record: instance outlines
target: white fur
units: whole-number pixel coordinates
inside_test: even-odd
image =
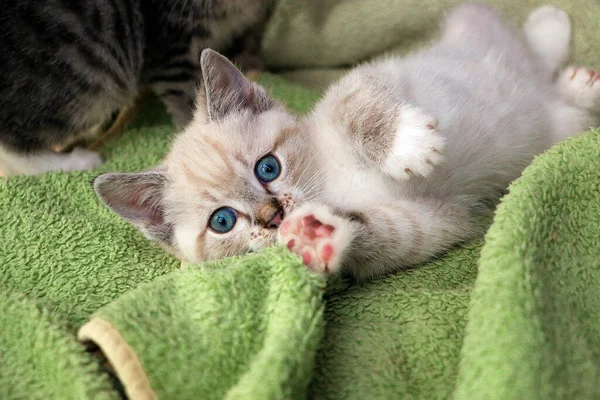
[[[571,24],[568,15],[562,10],[552,6],[542,6],[532,12],[523,26],[528,41],[532,49],[544,62],[550,72],[554,71],[568,60],[569,52],[569,46],[571,38]]]
[[[600,76],[594,71],[588,68],[582,67],[570,66],[559,76],[558,84],[561,92],[565,98],[575,106],[582,109],[593,111],[600,114]]]
[[[383,171],[393,177],[399,179],[408,179],[414,174],[427,177],[443,159],[442,154],[445,144],[445,140],[436,129],[437,121],[424,113],[416,107],[405,104],[400,107],[400,123],[394,135],[394,140],[392,148],[384,163]]]
[[[561,80],[557,85],[551,78],[555,70],[541,78],[539,70],[557,68],[567,58],[570,24],[562,11],[545,7],[533,12],[526,26],[528,45],[506,28],[488,7],[477,5],[462,5],[449,15],[441,42],[408,57],[392,57],[360,66],[332,86],[315,109],[308,123],[311,136],[329,173],[322,196],[331,207],[344,210],[359,210],[372,220],[368,232],[344,232],[349,237],[358,237],[362,243],[340,244],[338,250],[346,251],[345,269],[358,278],[366,278],[419,262],[457,243],[482,234],[486,226],[480,221],[511,181],[517,178],[534,157],[560,140],[578,133],[590,124],[598,124],[598,117],[588,109],[596,108],[599,95],[595,85],[578,78],[566,84]],[[410,105],[408,116],[397,129],[391,153],[382,166],[382,172],[402,180],[389,180],[359,157],[344,127],[337,123],[337,111],[364,80],[375,81],[387,94],[383,108],[393,110]],[[326,214],[320,204],[304,206],[292,216],[297,219],[305,215]],[[442,147],[445,140],[444,161],[435,167],[440,160],[425,152],[433,146]],[[439,137],[424,129],[429,114],[436,119]],[[540,38],[549,33],[559,48],[552,49]],[[408,180],[403,168],[409,168],[414,172]],[[354,112],[365,112],[359,105]]]
[[[0,175],[7,176],[21,174],[39,174],[52,171],[61,171],[65,172],[87,170],[95,168],[101,165],[103,161],[101,157],[98,153],[80,148],[76,148],[70,153],[57,153],[49,151],[32,155],[25,155],[12,152],[0,145]]]

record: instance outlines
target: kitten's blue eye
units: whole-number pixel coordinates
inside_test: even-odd
[[[267,155],[258,161],[255,166],[255,174],[259,181],[263,183],[268,183],[273,181],[279,176],[281,168],[279,162],[275,157],[271,155]]]
[[[237,221],[237,214],[235,210],[229,207],[223,207],[216,210],[211,216],[209,221],[209,225],[212,230],[218,233],[226,233],[232,230],[235,225]]]

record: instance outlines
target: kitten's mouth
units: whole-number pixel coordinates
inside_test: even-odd
[[[281,224],[284,218],[284,211],[283,209],[279,209],[274,212],[274,213],[268,222],[267,221],[266,227],[270,229],[278,229]]]

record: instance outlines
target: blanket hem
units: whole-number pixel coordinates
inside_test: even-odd
[[[123,338],[117,329],[112,326],[109,322],[96,318],[91,320],[80,328],[77,339],[81,342],[93,342],[100,348],[114,369],[126,392],[129,399],[136,400],[157,400],[158,398],[150,385],[149,380],[135,352]]]

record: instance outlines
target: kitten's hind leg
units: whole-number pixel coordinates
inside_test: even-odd
[[[469,3],[459,5],[453,8],[444,20],[442,29],[443,33],[442,38],[442,43],[453,46],[472,46],[483,45],[486,47],[495,42],[504,41],[501,39],[508,39],[514,42],[514,35],[504,25],[497,13],[490,7],[483,4]]]
[[[465,207],[451,201],[439,201],[424,199],[418,201],[401,200],[382,204],[374,204],[358,212],[341,211],[318,203],[308,203],[295,210],[287,216],[278,233],[280,243],[301,257],[306,265],[313,271],[327,275],[342,271],[362,280],[392,272],[426,261],[431,257],[461,242],[482,235],[487,225],[476,221]]]
[[[557,143],[578,133],[586,131],[593,126],[600,126],[600,74],[588,68],[582,67],[570,66],[563,71],[559,76],[556,83],[558,91],[562,94],[562,99],[555,104],[550,114],[553,120],[553,130],[552,143]]]
[[[563,71],[559,77],[557,83],[559,89],[566,101],[579,108],[596,114],[600,114],[600,74],[588,68],[574,66],[570,66]]]
[[[61,171],[65,172],[85,170],[96,168],[102,164],[102,159],[98,153],[80,148],[75,148],[71,153],[57,153],[49,150],[28,154],[22,154],[11,151],[0,145],[0,176],[8,176],[22,174],[28,174],[32,175],[52,171]]]
[[[571,23],[566,12],[555,7],[549,6],[543,6],[534,10],[529,16],[524,25],[524,31],[528,42],[532,50],[540,59],[546,67],[549,79],[567,60],[569,55],[569,49],[571,38]]]

